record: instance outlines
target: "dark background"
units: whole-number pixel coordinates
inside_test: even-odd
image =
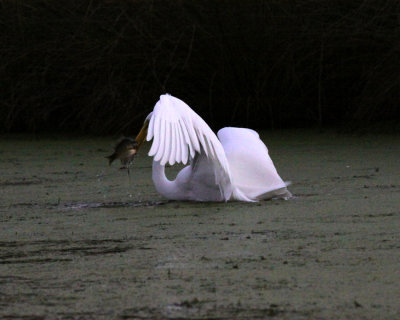
[[[139,128],[161,94],[167,92],[184,100],[215,129],[222,126],[243,126],[255,128],[334,127],[349,130],[381,130],[399,131],[400,71],[400,0],[331,1],[309,0],[288,1],[282,0],[224,0],[102,1],[77,0],[59,1],[0,1],[0,132],[82,132],[96,134],[131,134]]]

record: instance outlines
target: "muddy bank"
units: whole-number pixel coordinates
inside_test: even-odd
[[[112,139],[68,139],[58,138],[0,137],[0,318],[49,319],[263,319],[267,318],[284,319],[392,319],[400,316],[400,268],[400,138],[392,136],[367,136],[361,137],[303,132],[283,132],[264,135],[264,140],[269,147],[271,156],[282,177],[293,182],[290,189],[296,197],[288,201],[270,201],[255,203],[187,203],[166,201],[155,192],[151,179],[151,160],[143,152],[137,158],[130,177],[116,165],[109,168],[105,157],[111,150]]]

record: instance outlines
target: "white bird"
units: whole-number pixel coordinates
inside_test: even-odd
[[[198,115],[185,103],[176,97],[167,94],[161,95],[153,110],[146,118],[143,126],[136,138],[138,143],[137,150],[145,140],[149,141],[154,139],[148,156],[153,156],[152,177],[156,190],[167,199],[176,200],[207,201],[255,201],[264,199],[279,198],[287,199],[291,197],[291,193],[287,189],[288,183],[284,182],[278,174],[268,153],[268,149],[260,139],[258,133],[251,129],[227,127],[217,131],[218,138],[202,118]],[[165,164],[186,163],[191,163],[183,168],[173,181],[168,180],[165,174]]]

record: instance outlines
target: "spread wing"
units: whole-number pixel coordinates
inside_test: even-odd
[[[232,181],[228,162],[223,148],[217,137],[202,118],[198,115],[185,103],[179,99],[169,95],[162,95],[156,104],[153,111],[148,117],[149,123],[147,137],[147,142],[154,138],[151,148],[149,152],[149,156],[154,156],[154,161],[160,161],[160,165],[180,163],[187,164],[188,160],[193,160],[197,154],[204,152],[207,158],[211,160],[211,165],[210,170],[214,171],[216,182],[225,200],[229,200],[233,192]]]

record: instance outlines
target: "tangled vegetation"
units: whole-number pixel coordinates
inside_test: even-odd
[[[65,130],[95,133],[129,133],[139,127],[161,93],[168,92],[183,99],[199,113],[213,126],[233,125],[260,128],[276,128],[292,126],[372,125],[393,120],[400,117],[400,2],[392,0],[336,0],[328,1],[306,0],[293,1],[283,0],[216,1],[210,0],[162,0],[98,1],[78,0],[47,1],[43,0],[21,1],[0,1],[0,82],[0,123],[2,132],[22,131]]]

